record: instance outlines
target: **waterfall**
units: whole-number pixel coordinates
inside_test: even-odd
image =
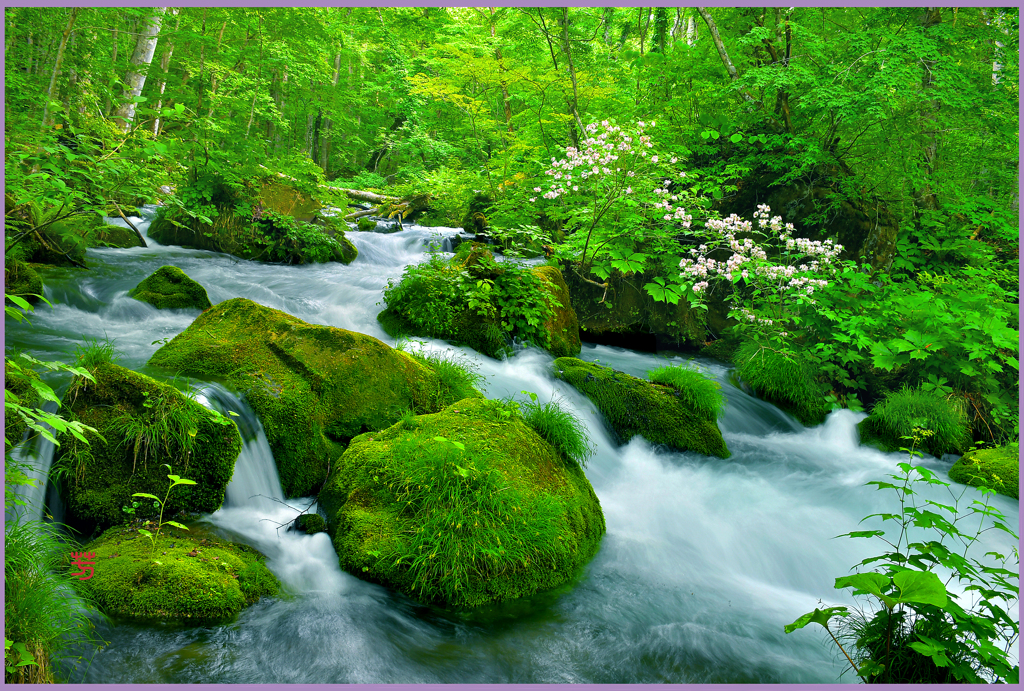
[[[25,438],[11,450],[10,457],[17,463],[29,466],[26,475],[33,480],[34,485],[19,485],[14,488],[14,493],[18,500],[26,503],[21,506],[5,507],[5,520],[10,521],[19,516],[32,520],[39,520],[44,517],[47,504],[47,488],[49,473],[55,454],[55,445],[37,433],[33,438]],[[44,411],[52,413],[57,412],[57,404],[48,401],[43,407]],[[44,424],[45,428],[53,434],[53,428]],[[26,436],[30,430],[26,430]]]

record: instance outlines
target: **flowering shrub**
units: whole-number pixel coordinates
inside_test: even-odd
[[[797,318],[794,307],[815,304],[812,296],[816,289],[827,287],[829,278],[835,275],[843,246],[829,240],[815,241],[804,238],[793,238],[793,224],[783,224],[780,216],[769,217],[770,209],[767,205],[759,205],[754,215],[757,226],[734,215],[722,220],[711,219],[706,222],[706,233],[712,240],[713,245],[704,244],[690,250],[691,257],[680,260],[681,276],[699,298],[704,295],[713,280],[727,281],[739,286],[729,297],[733,305],[730,314],[742,327],[751,328],[766,337],[787,336],[786,327]],[[726,261],[717,261],[708,255],[720,249],[732,250],[732,254]]]

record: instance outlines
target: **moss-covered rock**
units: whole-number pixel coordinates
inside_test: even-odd
[[[31,383],[33,379],[38,380],[38,374],[30,369],[22,369],[13,365],[10,361],[5,360],[5,391],[15,395],[21,405],[32,408],[39,407],[41,400]],[[5,438],[9,443],[4,445],[7,451],[21,441],[27,428],[27,423],[18,415],[9,413],[4,416]]]
[[[357,220],[357,227],[359,231],[366,232],[372,232],[376,230],[377,224],[375,220],[366,217],[362,217]]]
[[[295,317],[240,297],[222,302],[202,314],[187,329],[157,351],[149,362],[187,376],[222,379],[243,393],[262,422],[277,463],[283,489],[288,496],[304,496],[316,492],[326,478],[330,462],[339,456],[350,439],[360,433],[389,427],[408,411],[434,412],[453,401],[445,400],[435,372],[406,354],[393,349],[373,337],[336,328],[309,324]]]
[[[279,591],[279,582],[265,565],[263,555],[246,545],[230,542],[203,530],[202,526],[193,525],[187,532],[165,525],[155,545],[134,527],[122,526],[111,528],[81,550],[95,555],[92,577],[78,582],[105,615],[121,619],[170,621],[198,625],[232,619],[243,609],[264,597],[276,596]]]
[[[1019,443],[1013,443],[997,448],[971,451],[958,459],[948,472],[950,479],[955,482],[977,487],[983,485],[1005,495],[1019,500]]]
[[[315,513],[311,514],[302,514],[296,518],[290,529],[292,529],[309,534],[313,534],[326,531],[326,521],[318,514]]]
[[[131,229],[117,225],[104,224],[91,230],[85,239],[89,247],[131,248],[143,246],[143,242]]]
[[[816,379],[812,367],[797,354],[785,354],[751,340],[741,344],[733,356],[739,378],[750,385],[758,397],[792,414],[804,425],[811,426],[822,423],[829,410],[824,401],[826,390]]]
[[[547,350],[557,357],[575,356],[580,353],[581,349],[577,316],[572,306],[567,284],[558,268],[550,265],[532,268],[532,273],[539,277],[548,293],[547,300],[553,314],[543,325],[549,336],[549,344]]]
[[[12,258],[5,261],[5,279],[4,283],[5,293],[21,297],[30,303],[38,302],[39,298],[43,293],[43,285],[39,274],[27,263]]]
[[[162,266],[128,292],[129,296],[152,305],[160,309],[196,309],[205,310],[211,306],[206,289],[186,275],[180,268],[173,266]]]
[[[694,411],[685,405],[678,392],[670,386],[651,383],[601,365],[567,357],[554,360],[555,376],[567,382],[589,398],[603,414],[611,427],[624,442],[639,434],[653,444],[664,444],[680,451],[694,451],[702,454],[726,458],[730,455],[714,418]]]
[[[80,377],[74,379],[63,401],[67,415],[97,429],[102,438],[90,434],[86,445],[69,434],[60,435],[55,468],[61,468],[66,478],[63,488],[67,522],[84,534],[127,522],[128,516],[121,508],[132,505],[132,493],[144,492],[164,498],[169,484],[165,464],[172,465],[172,473],[195,481],[197,485],[175,487],[164,514],[211,512],[220,508],[243,442],[234,423],[191,400],[172,386],[112,364],[98,364],[92,371],[96,383]],[[136,513],[141,518],[155,517],[158,511],[145,502]]]
[[[392,587],[422,602],[460,609],[518,598],[568,582],[596,552],[606,528],[598,499],[579,465],[564,460],[546,441],[499,402],[466,398],[438,413],[409,418],[383,431],[354,438],[319,496],[342,568],[362,578]]]

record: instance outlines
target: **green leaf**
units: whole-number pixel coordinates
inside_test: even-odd
[[[145,493],[135,493],[131,495],[134,497],[140,497],[147,498],[155,500],[160,501],[159,498],[151,494]]]
[[[738,143],[742,141],[744,137],[741,133],[736,133],[732,135],[729,138],[732,143]]]
[[[188,479],[183,478],[173,482],[172,487],[179,485],[196,485],[198,482]]]
[[[900,591],[899,602],[930,604],[940,607],[944,607],[948,599],[945,587],[941,580],[936,574],[929,571],[901,571],[893,576],[892,581]]]
[[[816,608],[813,612],[805,614],[792,623],[784,627],[785,633],[789,633],[795,630],[802,628],[811,623],[818,623],[828,630],[828,621],[835,616],[846,617],[850,615],[845,606],[836,606],[827,608],[823,610]]]
[[[173,521],[167,521],[163,524],[172,526],[184,530],[189,530],[188,527],[180,523]]]

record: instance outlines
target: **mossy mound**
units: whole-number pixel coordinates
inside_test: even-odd
[[[858,425],[862,443],[890,452],[913,446],[917,450],[940,457],[947,453],[964,453],[971,444],[970,424],[961,404],[955,399],[948,399],[940,394],[907,388],[889,393],[873,407],[869,416]],[[917,436],[915,441],[905,438]]]
[[[5,360],[5,392],[9,392],[18,398],[18,402],[25,407],[40,407],[41,400],[31,383],[33,379],[39,380],[38,374],[30,369],[18,369]],[[8,413],[4,416],[5,438],[11,444],[5,445],[7,450],[20,443],[27,427],[27,423],[17,414]]]
[[[91,230],[85,239],[89,247],[125,248],[140,247],[144,246],[143,241],[131,229],[117,225],[104,224]]]
[[[984,485],[999,493],[1019,500],[1019,443],[1013,443],[997,448],[971,451],[960,458],[949,470],[949,477],[952,481],[976,487]]]
[[[174,266],[162,266],[128,292],[129,296],[152,305],[160,309],[197,309],[204,310],[212,306],[204,287],[189,277],[179,268]]]
[[[43,286],[39,274],[29,265],[16,259],[8,259],[5,263],[5,293],[21,297],[31,303],[39,302],[38,296],[43,295]]]
[[[377,224],[375,220],[366,217],[362,217],[357,220],[357,227],[359,231],[366,232],[372,232],[376,230]]]
[[[164,497],[169,483],[164,463],[172,465],[172,473],[195,481],[197,485],[176,487],[171,495],[164,515],[180,513],[208,513],[220,508],[243,442],[234,423],[191,400],[172,386],[113,364],[98,364],[92,371],[96,383],[76,376],[63,400],[67,415],[97,429],[102,438],[90,434],[86,445],[69,434],[61,435],[54,465],[65,476],[62,491],[66,509],[66,522],[84,534],[127,522],[128,516],[121,508],[132,505],[132,494],[142,492]],[[155,517],[158,511],[146,502],[135,513],[142,518]]]
[[[287,496],[305,496],[316,492],[326,478],[330,462],[341,454],[350,439],[362,433],[389,427],[407,412],[434,412],[449,404],[435,372],[406,354],[393,349],[373,337],[332,327],[312,325],[285,313],[240,297],[222,302],[201,314],[187,329],[157,351],[148,363],[188,376],[222,379],[243,393],[262,423],[277,463],[283,488]]]
[[[796,355],[787,355],[752,341],[746,341],[736,350],[733,361],[737,366],[737,376],[753,388],[757,396],[792,414],[804,425],[811,426],[822,423],[829,410],[824,401],[826,392],[823,386],[816,381],[811,367]]]
[[[166,620],[197,625],[228,620],[263,597],[276,596],[280,590],[278,581],[265,565],[263,555],[248,546],[224,540],[193,525],[187,532],[165,525],[155,545],[132,526],[112,527],[81,550],[94,555],[93,577],[80,581],[82,587],[105,614],[116,618],[136,620]]]
[[[557,357],[576,356],[581,350],[578,319],[572,305],[568,287],[558,267],[547,265],[533,268],[531,272],[540,278],[548,294],[546,298],[553,314],[543,325],[549,336],[549,345],[547,350]]]
[[[520,418],[499,402],[467,398],[436,414],[408,418],[385,430],[354,438],[319,496],[342,568],[357,576],[396,589],[420,601],[458,610],[518,598],[567,583],[596,552],[606,528],[598,499],[579,465],[565,460]]]
[[[677,390],[672,387],[648,382],[610,368],[573,358],[559,358],[554,361],[555,376],[567,382],[589,398],[605,417],[611,427],[624,442],[639,434],[653,444],[663,444],[681,451],[693,451],[706,455],[726,458],[730,455],[714,417],[696,411],[687,406]]]

